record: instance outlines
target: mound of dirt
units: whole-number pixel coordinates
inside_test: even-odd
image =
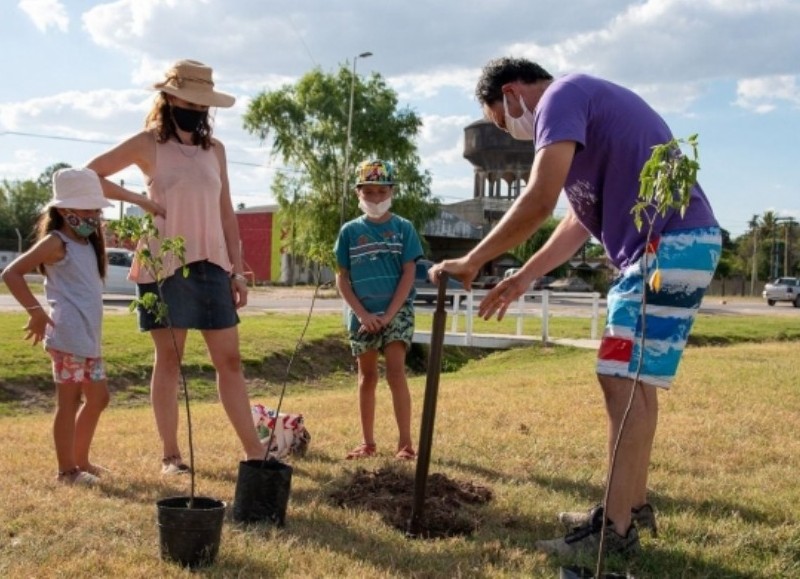
[[[353,473],[351,479],[344,482],[341,489],[329,495],[335,504],[343,508],[363,509],[378,513],[387,524],[403,532],[407,531],[414,500],[414,472],[400,467],[388,467],[370,471],[360,468]],[[469,482],[460,482],[438,473],[428,475],[425,502],[419,536],[426,538],[439,538],[460,535],[471,535],[478,527],[481,520],[476,508],[492,500],[492,490]]]

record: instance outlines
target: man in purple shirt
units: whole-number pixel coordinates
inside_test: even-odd
[[[608,524],[604,546],[608,552],[629,553],[639,549],[638,527],[656,531],[655,514],[647,499],[647,477],[658,412],[657,389],[669,389],[702,297],[712,278],[720,253],[720,230],[704,192],[696,183],[684,214],[673,210],[638,231],[630,211],[638,200],[639,176],[654,147],[674,138],[663,119],[635,93],[608,81],[576,73],[555,79],[539,65],[524,59],[502,58],[487,63],[475,91],[485,116],[516,139],[533,141],[536,153],[526,187],[497,226],[471,251],[462,258],[444,261],[430,269],[432,280],[443,270],[460,279],[468,289],[482,265],[528,239],[550,216],[563,189],[569,203],[569,211],[546,243],[516,274],[502,281],[483,298],[479,312],[486,319],[496,315],[499,320],[534,280],[569,260],[591,236],[599,240],[620,273],[609,290],[607,321],[598,354],[597,376],[604,395],[608,420],[609,480],[608,500],[587,511],[559,513],[558,518],[567,528],[566,536],[536,543],[537,548],[549,553],[579,555],[599,549],[602,524]],[[657,266],[663,281],[651,288],[646,284],[648,272]]]

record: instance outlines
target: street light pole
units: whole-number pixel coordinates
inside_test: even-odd
[[[356,63],[359,58],[367,58],[373,55],[371,52],[363,52],[354,57],[352,67],[351,88],[350,93],[348,118],[345,149],[343,177],[340,222],[340,228],[344,221],[346,199],[348,191],[349,171],[349,160],[351,145],[351,134],[353,111],[354,93],[356,74]]]

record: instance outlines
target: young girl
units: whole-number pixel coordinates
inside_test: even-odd
[[[108,404],[109,396],[101,352],[102,290],[106,269],[105,246],[100,224],[101,209],[111,205],[103,196],[99,179],[95,173],[87,169],[61,169],[53,175],[54,198],[45,208],[37,224],[37,244],[13,261],[3,272],[2,278],[14,296],[29,314],[25,339],[31,339],[34,346],[42,341],[51,357],[57,396],[53,433],[58,463],[58,481],[66,484],[95,485],[103,468],[90,463],[89,449],[101,413]],[[37,269],[45,277],[44,286],[49,309],[49,315],[30,290],[23,275]]]

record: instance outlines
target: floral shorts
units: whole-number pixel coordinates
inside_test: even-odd
[[[53,378],[56,383],[65,384],[81,384],[87,382],[98,382],[106,379],[104,363],[102,358],[88,358],[77,356],[66,352],[50,349],[48,351],[52,359]]]
[[[413,305],[404,304],[388,325],[381,331],[375,334],[349,331],[349,337],[352,354],[357,357],[369,350],[377,350],[382,352],[388,343],[396,341],[403,341],[408,349],[413,341],[415,317]]]

